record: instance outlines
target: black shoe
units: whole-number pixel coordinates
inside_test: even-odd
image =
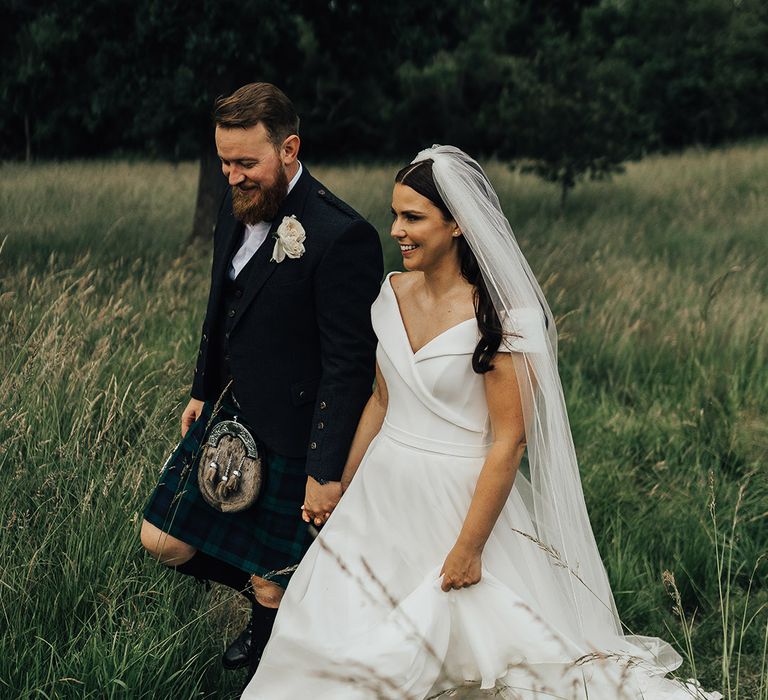
[[[248,666],[251,661],[251,655],[253,647],[253,621],[252,617],[248,624],[235,640],[231,643],[222,656],[222,664],[225,669],[230,670],[236,670]]]
[[[251,610],[251,617],[247,626],[235,640],[229,645],[222,658],[222,665],[229,670],[233,670],[247,666],[249,667],[249,677],[254,674],[271,633],[275,618],[277,613],[277,609],[266,608],[254,601]]]

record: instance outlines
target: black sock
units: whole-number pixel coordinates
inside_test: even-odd
[[[193,576],[198,579],[216,582],[227,586],[241,593],[252,602],[255,601],[250,583],[250,575],[238,568],[204,553],[198,550],[189,561],[172,568],[183,574]]]
[[[277,612],[277,608],[268,608],[261,605],[255,601],[252,606],[251,626],[252,638],[252,650],[250,658],[249,671],[249,678],[254,674],[260,660],[263,651],[270,636]]]

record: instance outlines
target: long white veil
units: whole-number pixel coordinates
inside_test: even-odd
[[[505,332],[505,341],[513,349],[518,382],[523,399],[530,479],[520,472],[515,483],[523,497],[536,531],[528,534],[551,556],[553,576],[562,599],[560,609],[570,618],[558,621],[562,630],[588,642],[595,649],[613,649],[622,630],[606,572],[600,557],[588,516],[557,365],[557,332],[554,319],[542,291],[521,251],[491,183],[477,162],[456,147],[436,145],[419,153],[412,163],[431,159],[433,177],[438,190],[477,259],[485,282]],[[666,671],[679,665],[680,657],[669,645],[656,638],[624,637],[645,661]]]

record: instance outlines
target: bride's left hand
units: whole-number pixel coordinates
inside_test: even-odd
[[[471,586],[481,581],[481,553],[456,544],[449,553],[441,569],[442,580],[441,587],[443,591],[447,591]]]

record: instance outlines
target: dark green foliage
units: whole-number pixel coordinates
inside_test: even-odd
[[[663,0],[632,0],[590,13],[592,36],[601,38],[607,52],[624,60],[637,75],[640,88],[638,107],[650,120],[650,145],[668,148],[694,143],[712,144],[726,139],[764,133],[768,124],[765,117],[768,101],[768,6],[758,0],[735,2],[728,0],[688,0],[674,4]]]
[[[4,157],[23,155],[23,122],[29,120],[31,154],[46,157],[66,157],[124,150],[180,158],[198,157],[210,136],[210,116],[213,98],[251,80],[281,81],[282,76],[298,69],[298,55],[291,48],[296,32],[296,18],[285,1],[279,7],[267,0],[237,3],[232,0],[191,2],[148,0],[98,0],[83,5],[72,0],[59,0],[37,7],[13,3],[8,10],[9,30],[4,30],[12,48],[2,64],[0,88],[8,100],[0,112],[5,134],[0,153]]]
[[[355,2],[343,0],[326,3],[305,2],[301,8],[299,45],[295,48],[303,54],[303,70],[297,74],[286,74],[283,79],[302,116],[302,135],[312,152],[338,160],[358,157],[379,158],[411,151],[402,148],[413,123],[407,104],[403,105],[397,68],[408,59],[420,65],[461,35],[461,22],[466,13],[455,0],[439,3],[428,0],[389,3]]]
[[[400,72],[407,99],[425,107],[420,137],[434,130],[473,153],[493,154],[506,160],[520,160],[524,171],[534,172],[546,180],[560,184],[563,202],[567,191],[584,175],[599,179],[619,170],[623,161],[638,156],[647,140],[647,120],[638,116],[638,88],[636,78],[623,58],[607,54],[593,33],[593,25],[581,4],[567,5],[526,2],[511,3],[498,0],[485,4],[486,10],[464,41],[451,53],[441,52],[423,69],[407,63]]]
[[[406,158],[432,142],[452,142],[479,156],[497,155],[560,185],[563,197],[581,177],[602,178],[621,169],[623,163],[652,150],[720,142],[767,133],[768,121],[768,6],[761,0],[578,0],[488,0],[471,2],[414,0],[377,3],[348,0],[217,1],[95,0],[84,5],[68,0],[40,3],[5,0],[0,10],[0,117],[2,158],[65,157],[127,152],[199,160],[210,143],[210,115],[213,98],[251,80],[269,80],[283,87],[299,108],[306,151],[315,159]]]

